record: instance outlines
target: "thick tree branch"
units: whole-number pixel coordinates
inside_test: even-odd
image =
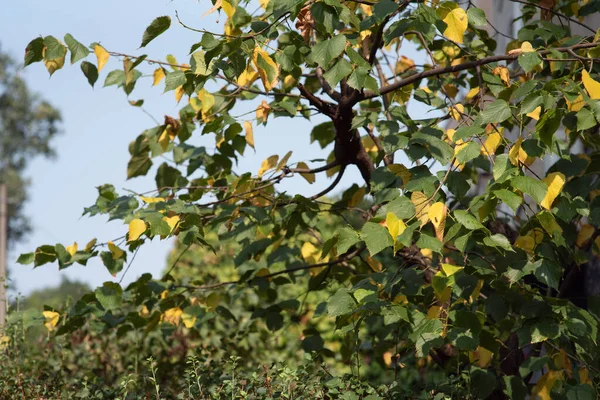
[[[390,20],[403,10],[410,4],[411,0],[404,0],[395,11],[385,17],[381,23],[373,41],[368,60],[369,64],[373,65],[376,59],[377,52],[383,43],[383,35],[385,27]]]
[[[496,62],[503,61],[513,61],[519,58],[519,53],[514,54],[498,55],[487,57],[477,60],[451,66],[436,68],[421,72],[410,76],[399,81],[393,83],[380,89],[379,94],[372,91],[365,91],[360,100],[370,99],[378,96],[392,92],[422,79],[461,71],[474,68]],[[552,48],[553,51],[566,52],[582,49],[592,48],[600,45],[599,41],[591,43],[583,43],[567,47]],[[549,49],[537,52],[542,56],[550,54]]]
[[[305,88],[300,82],[297,87],[303,96],[315,107],[320,111],[329,117],[333,118],[335,114],[334,106],[330,103],[323,100],[316,96]]]

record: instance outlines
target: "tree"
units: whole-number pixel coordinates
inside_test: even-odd
[[[115,276],[143,245],[155,238],[177,237],[179,251],[161,280],[145,275],[126,288],[109,281],[68,310],[54,312],[51,321],[59,336],[81,328],[89,318],[99,331],[152,330],[157,326],[196,335],[207,320],[229,321],[231,330],[250,318],[261,319],[270,331],[281,331],[285,316],[298,325],[330,320],[335,327],[308,326],[298,346],[324,359],[345,362],[353,379],[375,379],[364,370],[377,365],[391,397],[523,398],[527,395],[593,398],[598,375],[598,303],[590,288],[598,269],[599,225],[598,132],[600,88],[598,34],[580,20],[600,9],[600,1],[522,2],[521,29],[506,50],[494,55],[499,30],[490,26],[483,11],[469,3],[400,1],[261,1],[257,12],[249,15],[246,2],[218,0],[209,11],[225,14],[224,34],[190,27],[177,16],[179,26],[203,37],[191,47],[189,64],[109,51],[96,42],[86,47],[67,34],[63,43],[52,36],[35,38],[26,48],[25,64],[43,61],[51,74],[62,68],[69,53],[72,65],[94,52],[97,60],[82,61],[81,68],[92,87],[110,56],[122,60],[123,68],[108,72],[104,86],[118,85],[129,96],[154,63],[153,85],[161,84],[184,104],[177,117],[165,116],[163,124],[144,131],[130,145],[129,179],[146,175],[159,156],[172,153],[172,160],[161,162],[155,175],[156,189],[144,194],[118,193],[112,185],[101,185],[96,203],[84,211],[89,215],[106,214],[127,224],[123,237],[101,244],[93,241],[84,246],[44,245],[18,260],[38,266],[57,261],[61,269],[97,256]],[[314,118],[316,114],[329,120],[314,126],[310,136],[330,155],[310,166],[290,153],[268,157],[257,172],[236,173],[235,163],[254,143],[254,133],[273,118]],[[177,276],[177,266],[192,245],[217,250],[229,241],[236,243],[233,276]],[[304,179],[312,183],[321,173],[336,177],[323,192],[292,195],[277,190],[283,180]],[[157,17],[143,33],[141,49],[172,26],[170,16]],[[346,169],[357,167],[363,177],[333,201],[324,197],[336,190]],[[403,54],[402,44],[410,40],[428,56],[421,66]],[[414,120],[406,109],[409,100],[436,112],[430,119]],[[258,300],[252,313],[232,311],[243,293],[252,293]],[[295,302],[299,290],[324,294],[326,299],[314,305]],[[199,134],[215,137],[215,151],[194,145],[192,137]],[[571,36],[570,25],[584,25],[590,36]],[[257,108],[253,120],[237,111],[244,104]],[[333,350],[325,335],[342,337],[343,345]],[[541,175],[532,164],[555,160]],[[137,309],[144,321],[128,317]],[[308,323],[293,318],[308,314]]]
[[[51,146],[51,141],[59,132],[58,125],[61,119],[59,112],[48,103],[32,93],[19,73],[17,64],[6,54],[0,52],[0,183],[6,183],[8,195],[8,241],[9,245],[21,239],[30,229],[29,222],[23,211],[23,207],[27,199],[27,187],[29,183],[24,174],[25,169],[32,158],[41,155],[47,157],[54,157],[54,151]]]

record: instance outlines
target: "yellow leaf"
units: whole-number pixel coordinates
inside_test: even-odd
[[[292,151],[288,151],[286,154],[277,165],[276,172],[281,170],[282,169],[286,166],[288,161],[292,154]]]
[[[582,72],[582,81],[586,90],[591,98],[595,100],[600,99],[600,83],[592,78],[588,72],[584,69]]]
[[[449,264],[441,263],[441,268],[444,273],[446,277],[449,277],[460,271],[464,269],[464,267]]]
[[[185,93],[183,86],[180,86],[175,89],[174,93],[175,99],[178,104]]]
[[[111,241],[110,242],[109,240],[108,245],[109,250],[112,254],[113,259],[116,260],[122,258],[125,253],[123,250],[122,250]]]
[[[579,370],[579,380],[580,384],[592,384],[592,382],[589,378],[589,372],[587,368],[583,367],[582,366]]]
[[[454,120],[459,121],[462,119],[462,115],[464,114],[465,109],[463,105],[459,103],[460,104],[456,104],[456,106],[451,106],[449,111],[450,115]]]
[[[167,129],[165,129],[159,137],[158,140],[158,142],[163,150],[166,151],[167,148],[170,142],[170,137],[169,133]]]
[[[468,24],[468,20],[466,12],[462,8],[458,7],[450,11],[443,20],[447,25],[447,27],[444,32],[444,35],[448,38],[460,44],[464,43],[463,42],[464,34],[466,32]]]
[[[440,202],[436,202],[429,207],[428,213],[428,217],[431,221],[435,228],[436,236],[437,240],[443,241],[444,232],[447,212],[447,208],[444,203]]]
[[[429,220],[428,212],[430,207],[428,201],[428,197],[422,192],[413,192],[411,195],[411,201],[415,208],[416,212],[416,216],[421,222],[421,227],[425,225]]]
[[[415,64],[413,60],[404,56],[401,56],[398,60],[396,64],[395,69],[396,74],[401,74],[405,72],[414,68]]]
[[[215,99],[213,95],[208,92],[204,89],[201,89],[198,93],[198,98],[201,102],[201,106],[202,120],[205,122],[210,122],[213,118],[210,112],[215,103]]]
[[[561,370],[565,371],[568,377],[571,378],[572,374],[572,365],[566,352],[562,349],[560,349],[560,351],[556,353],[552,356],[552,358],[557,368]]]
[[[99,74],[107,62],[110,56],[108,52],[100,45],[96,44],[94,47],[94,52],[97,58],[98,66],[98,72]]]
[[[349,207],[357,207],[362,201],[366,193],[365,187],[361,187],[355,192],[349,201],[348,204]]]
[[[259,4],[263,10],[267,10],[266,9],[269,3],[269,0],[259,0]]]
[[[526,41],[522,43],[520,48],[511,50],[507,54],[512,55],[524,53],[531,52],[535,51],[532,46],[530,42]]]
[[[541,112],[541,106],[538,106],[532,111],[530,112],[525,115],[537,121],[539,120]]]
[[[261,178],[264,174],[267,171],[276,167],[277,163],[278,163],[279,157],[278,155],[272,155],[263,161],[261,166],[258,172],[258,177]]]
[[[392,363],[392,352],[390,351],[388,351],[383,354],[383,358],[384,362],[387,367],[391,367]]]
[[[458,93],[458,88],[454,85],[448,84],[443,86],[446,94],[451,98],[455,98]]]
[[[483,145],[481,149],[481,154],[485,156],[493,156],[501,142],[503,137],[499,132],[493,132],[487,136],[486,140]]]
[[[250,86],[258,77],[258,74],[254,68],[250,65],[248,65],[246,69],[239,75],[237,79],[237,83],[239,86],[246,87]]]
[[[595,231],[595,227],[589,224],[584,224],[578,233],[576,241],[576,246],[580,248],[584,246],[589,240],[593,235]]]
[[[229,18],[231,18],[235,13],[236,8],[227,0],[222,0],[222,2],[221,6],[223,10],[228,17]]]
[[[400,164],[391,164],[387,166],[388,170],[393,173],[397,176],[401,177],[402,181],[402,185],[406,185],[410,180],[412,176],[411,172],[404,165]]]
[[[472,293],[470,294],[469,299],[471,303],[472,303],[478,299],[481,289],[482,289],[485,282],[483,279],[479,279],[477,284]]]
[[[96,237],[87,243],[85,248],[84,251],[88,252],[92,250],[92,249],[95,245],[97,241]]]
[[[435,306],[431,306],[428,310],[426,318],[429,319],[438,319],[440,315],[441,311],[441,307],[439,306],[433,305]]]
[[[129,224],[129,230],[128,241],[133,241],[138,240],[141,235],[146,231],[146,224],[143,220],[139,219],[133,219]]]
[[[218,306],[220,301],[220,295],[216,293],[212,293],[206,298],[205,303],[208,309],[208,311],[214,311],[217,307]]]
[[[214,12],[220,8],[222,4],[223,0],[217,0],[213,6],[213,7],[208,10],[207,12],[202,15],[202,17],[204,17]]]
[[[522,249],[530,254],[534,254],[534,250],[536,245],[542,242],[544,236],[543,232],[536,230],[529,231],[525,236],[518,236],[515,241],[514,246]]]
[[[559,172],[555,172],[550,174],[541,181],[546,184],[548,188],[546,195],[540,204],[544,209],[550,210],[553,202],[560,193],[565,183],[566,178],[563,174]]]
[[[311,184],[315,182],[316,178],[314,173],[300,173],[300,174],[305,180]],[[307,164],[303,162],[299,162],[297,165],[297,168],[300,169],[309,169],[308,165]]]
[[[305,261],[308,263],[312,264],[316,263],[319,258],[320,252],[313,244],[309,242],[304,242],[301,248],[301,254]]]
[[[175,326],[178,326],[180,322],[183,312],[181,308],[179,307],[176,307],[166,310],[162,316],[162,321],[165,322],[169,323]]]
[[[72,257],[76,253],[78,249],[78,245],[77,242],[74,242],[73,245],[69,246],[66,247],[67,253],[68,251],[71,255]]]
[[[381,272],[383,268],[381,263],[375,259],[370,256],[367,256],[365,260],[374,272]]]
[[[462,50],[452,43],[444,43],[442,47],[442,53],[444,53],[447,57],[451,59],[455,59],[460,53],[461,51]]]
[[[400,223],[404,224],[403,223],[403,221],[398,218],[394,213],[390,212],[388,212],[386,216],[386,227],[390,234],[394,242],[400,233]]]
[[[245,134],[245,139],[247,144],[254,149],[255,149],[255,145],[253,133],[253,128],[251,122],[247,121],[244,121],[243,126],[244,124]]]
[[[535,398],[536,394],[539,400],[552,400],[551,391],[553,387],[556,382],[563,379],[563,371],[549,371],[539,379],[539,380],[532,390],[531,396]]]
[[[194,315],[193,315],[183,312],[181,316],[181,320],[182,320],[186,328],[192,328],[195,324],[197,317]]]
[[[478,95],[480,91],[480,88],[478,87],[474,87],[473,89],[472,87],[466,95],[466,101],[468,102],[470,101]]]
[[[180,221],[180,217],[177,215],[174,216],[170,217],[163,217],[163,220],[167,222],[167,223],[171,229],[172,232]]]
[[[256,110],[256,116],[258,123],[262,123],[266,124],[271,108],[269,104],[268,104],[264,99]]]
[[[479,346],[476,351],[477,355],[477,365],[481,368],[487,368],[491,362],[491,361],[493,357],[494,353],[480,346]]]
[[[502,81],[507,85],[505,86],[510,86],[510,74],[508,68],[504,66],[497,66],[492,71],[494,75],[499,76]]]
[[[569,111],[577,112],[578,111],[585,105],[585,101],[582,94],[579,94],[577,98],[572,102],[571,102],[567,99],[566,98],[566,103]]]
[[[58,323],[60,316],[61,315],[57,312],[51,311],[43,311],[43,315],[45,319],[44,325],[49,330],[47,331],[52,331],[56,326]]]
[[[519,166],[519,162],[528,166],[535,160],[533,157],[529,157],[521,145],[524,140],[522,137],[519,137],[514,144],[510,149],[509,154],[509,159],[514,166]]]
[[[165,201],[165,198],[157,197],[148,197],[140,196],[141,200],[146,203],[149,204],[163,202]]]
[[[256,69],[267,92],[271,91],[277,84],[279,75],[279,67],[268,54],[268,53],[256,45],[252,57],[253,64]]]
[[[165,72],[163,68],[161,67],[160,67],[156,69],[153,74],[153,86],[154,86],[158,85],[165,76]]]
[[[362,138],[362,142],[365,149],[368,153],[377,153],[378,151],[377,145],[375,143],[373,139],[369,136],[366,136]]]
[[[139,316],[145,318],[149,316],[150,314],[150,312],[147,306],[145,305],[143,305],[139,312],[138,311]]]
[[[58,70],[62,68],[63,68],[65,60],[66,53],[66,49],[65,52],[63,56],[50,60],[44,60],[44,63],[47,69],[50,74],[51,75]]]
[[[0,337],[0,351],[2,351],[7,348],[11,340],[12,339],[8,336],[5,335],[1,336]]]

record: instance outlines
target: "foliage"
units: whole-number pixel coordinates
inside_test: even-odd
[[[72,64],[82,60],[81,69],[93,87],[109,57],[121,59],[124,66],[107,74],[104,86],[117,86],[130,96],[154,63],[153,81],[183,103],[179,115],[141,133],[130,145],[129,179],[146,175],[157,160],[156,189],[143,194],[120,193],[111,185],[101,185],[96,203],[83,212],[89,216],[101,214],[124,221],[124,237],[105,243],[43,245],[18,260],[25,265],[58,262],[60,269],[98,256],[111,273],[118,275],[142,246],[157,238],[177,237],[178,247],[165,276],[154,280],[148,273],[126,287],[108,281],[66,310],[46,310],[43,321],[58,338],[91,329],[102,342],[116,334],[175,340],[179,334],[197,339],[170,368],[175,376],[189,352],[210,349],[211,357],[242,356],[247,367],[302,350],[334,366],[333,375],[385,386],[385,395],[398,397],[469,398],[594,398],[598,375],[598,293],[593,277],[598,275],[598,131],[600,90],[597,33],[579,20],[599,9],[599,1],[564,1],[548,6],[524,0],[518,36],[497,54],[484,12],[470,3],[391,1],[364,2],[264,0],[252,16],[246,1],[218,0],[210,11],[225,14],[224,35],[180,25],[203,35],[191,48],[189,65],[168,54],[165,61],[113,52],[96,43],[86,47],[67,34],[65,44],[51,36],[35,38],[26,48],[25,64],[43,61],[51,75],[63,67],[68,54]],[[328,154],[319,161],[295,160],[291,152],[267,157],[257,172],[238,173],[237,161],[255,144],[254,136],[274,118],[328,119],[315,125],[310,135]],[[187,251],[200,247],[232,255],[223,271],[208,268],[198,275],[177,272]],[[336,177],[324,191],[291,195],[278,189],[282,180],[305,179],[311,183],[321,173]],[[363,177],[333,201],[323,197],[337,188],[345,171],[355,166]],[[155,19],[142,35],[142,49],[172,26],[170,16]],[[401,53],[407,40],[427,54],[427,64],[418,65]],[[410,100],[431,111],[431,119],[414,120],[405,107]],[[199,135],[214,138],[216,149],[198,146],[194,140]],[[571,35],[571,24],[584,25],[587,36]],[[264,337],[282,338],[282,343],[264,343]],[[252,121],[241,109],[256,109]],[[554,163],[546,172],[541,166],[549,159]],[[357,390],[349,398],[369,398]]]
[[[30,229],[29,223],[23,212],[23,207],[27,197],[28,180],[24,177],[24,172],[29,160],[38,155],[49,157],[53,156],[54,152],[50,144],[52,139],[59,133],[58,126],[61,118],[59,112],[48,103],[30,91],[18,70],[18,65],[6,53],[0,53],[0,182],[7,183],[8,203],[8,239],[9,245],[23,237]]]

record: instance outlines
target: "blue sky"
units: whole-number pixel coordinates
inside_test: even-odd
[[[35,230],[26,241],[16,246],[9,254],[8,263],[13,286],[24,295],[35,289],[58,284],[63,276],[84,281],[94,287],[105,281],[118,281],[122,276],[113,278],[99,261],[89,262],[86,267],[78,265],[59,272],[57,265],[48,265],[35,269],[13,263],[20,253],[31,251],[41,244],[71,243],[77,241],[81,246],[94,237],[103,242],[123,235],[128,228],[120,222],[107,223],[105,217],[81,218],[83,208],[94,204],[97,193],[95,187],[110,182],[120,191],[125,188],[141,192],[155,189],[154,172],[150,171],[147,177],[126,181],[126,166],[129,159],[128,144],[145,129],[155,126],[151,118],[140,110],[129,105],[124,92],[113,87],[101,88],[108,71],[122,67],[121,61],[113,57],[102,72],[94,90],[89,86],[78,65],[66,65],[51,78],[42,64],[35,64],[22,71],[30,87],[62,111],[64,133],[54,143],[58,156],[56,160],[35,159],[26,173],[32,180],[26,211]],[[5,4],[3,21],[0,25],[0,45],[2,50],[20,60],[29,41],[38,36],[52,35],[62,39],[67,32],[86,45],[96,41],[109,50],[135,55],[147,53],[149,58],[164,59],[169,54],[175,55],[179,62],[189,62],[188,51],[191,45],[200,40],[200,35],[180,27],[174,18],[176,10],[187,25],[221,32],[222,28],[217,25],[218,13],[201,17],[211,5],[209,1],[176,0],[163,2],[135,0],[120,1],[110,0],[94,3],[71,0],[48,2],[21,0]],[[254,128],[256,154],[248,151],[238,167],[239,171],[257,171],[262,160],[272,154],[284,154],[290,150],[294,151],[291,161],[307,160],[327,156],[317,145],[310,145],[311,122],[298,118],[273,120],[267,127]],[[130,282],[145,272],[160,274],[173,242],[156,240],[141,249],[123,282]],[[140,80],[130,99],[145,99],[144,108],[156,119],[161,120],[165,114],[176,115],[178,108],[172,92],[162,94],[162,88],[151,88],[151,79]],[[173,18],[172,28],[142,50],[138,49],[144,29],[156,16],[169,15]],[[323,177],[313,185],[309,185],[299,177],[280,186],[291,192],[316,193],[330,183]],[[361,181],[359,174],[352,168],[342,181],[343,187]],[[214,136],[194,140],[214,148]],[[412,114],[424,116],[419,107],[409,107]],[[414,50],[409,49],[406,55],[420,61]],[[146,66],[144,72],[151,73],[154,67]],[[89,60],[95,63],[93,53]]]

